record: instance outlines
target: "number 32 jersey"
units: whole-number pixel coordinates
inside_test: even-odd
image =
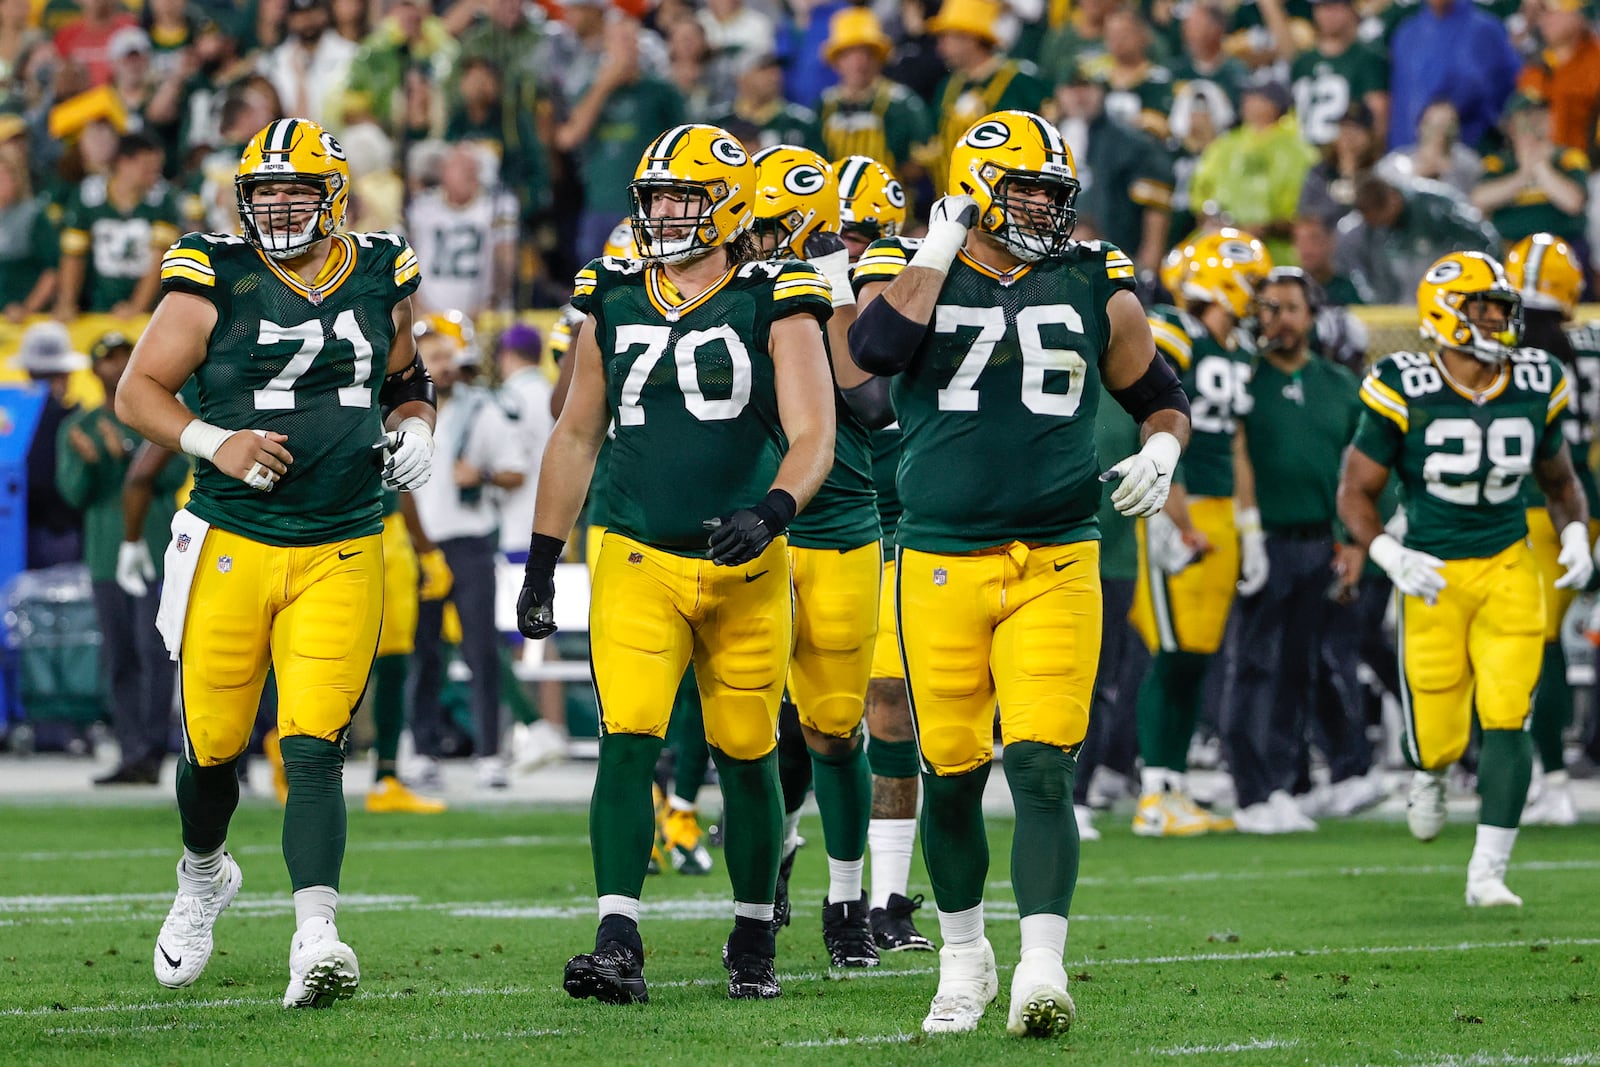
[[[607,462],[607,526],[631,538],[682,555],[704,555],[708,534],[702,522],[760,502],[769,491],[785,450],[770,345],[771,324],[793,314],[811,314],[823,323],[833,314],[828,281],[804,261],[748,262],[732,268],[702,294],[685,302],[660,267],[649,267],[640,261],[606,257],[592,261],[576,277],[572,306],[594,318],[614,431]]]
[[[950,268],[927,332],[906,370],[893,379],[892,395],[903,437],[896,482],[903,508],[896,535],[898,546],[926,552],[946,553],[970,551],[1012,542],[1059,544],[1098,539],[1099,465],[1095,445],[1095,422],[1102,391],[1099,365],[1111,338],[1105,304],[1117,289],[1134,289],[1133,265],[1116,247],[1100,242],[1081,242],[1061,258],[1041,261],[1001,277],[961,252]],[[853,275],[856,287],[891,279],[906,266],[918,243],[901,237],[875,241],[862,256]]]
[[[392,309],[418,287],[418,260],[404,239],[389,233],[339,234],[332,238],[329,262],[313,288],[237,236],[190,233],[167,250],[161,266],[161,291],[195,295],[215,305],[217,316],[204,360],[195,373],[201,419],[224,428],[282,432],[294,461],[272,491],[260,492],[200,461],[189,509],[211,524],[260,542],[280,546],[321,545],[380,532],[382,512],[379,457],[373,446],[384,436],[376,395],[384,377],[394,332]]]
[[[1488,388],[1475,398],[1451,380],[1436,353],[1396,352],[1378,362],[1364,380],[1359,394],[1365,406],[1353,446],[1399,476],[1408,523],[1405,545],[1446,560],[1489,558],[1528,535],[1525,508],[1520,496],[1522,479],[1531,477],[1535,464],[1560,452],[1572,389],[1559,362],[1538,349],[1517,349]]]

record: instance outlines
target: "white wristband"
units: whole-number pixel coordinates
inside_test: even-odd
[[[829,282],[832,296],[832,303],[835,308],[849,305],[853,306],[856,302],[852,286],[848,253],[842,252],[821,257],[811,262]]]
[[[1163,431],[1154,433],[1141,448],[1141,454],[1152,460],[1161,473],[1170,474],[1174,471],[1182,452],[1181,446],[1175,436]]]
[[[965,244],[969,229],[952,220],[939,220],[930,224],[920,246],[907,266],[928,268],[941,273],[947,273],[957,254]]]
[[[1241,536],[1262,533],[1262,528],[1259,508],[1244,508],[1236,510],[1235,517],[1236,530]]]
[[[1399,541],[1386,532],[1375,537],[1368,547],[1368,555],[1373,562],[1387,573],[1392,573],[1392,568],[1398,565],[1400,556],[1404,550]]]
[[[432,431],[427,422],[416,416],[405,418],[398,426],[396,431],[419,435],[426,443],[430,453],[435,445]]]
[[[210,462],[221,447],[236,431],[218,427],[196,418],[189,422],[181,432],[179,442],[181,450],[187,454]]]

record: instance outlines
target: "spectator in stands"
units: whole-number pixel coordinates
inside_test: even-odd
[[[159,80],[178,69],[182,65],[184,52],[192,45],[200,26],[200,16],[188,6],[187,0],[147,0],[139,24],[152,41],[151,74]]]
[[[428,14],[420,0],[388,0],[387,15],[360,48],[351,63],[348,80],[338,107],[342,124],[371,116],[399,143],[442,132],[443,116],[442,87],[448,78],[459,47],[440,18]]]
[[[149,121],[146,111],[157,87],[151,69],[152,42],[146,32],[134,25],[118,31],[112,38],[107,48],[111,69],[110,87],[117,96],[126,117],[126,128],[132,132],[145,129]]]
[[[345,39],[359,46],[365,43],[372,31],[371,14],[373,9],[367,0],[331,0],[332,27]]]
[[[341,117],[342,91],[359,47],[338,34],[332,27],[328,0],[290,0],[285,41],[260,57],[260,71],[273,82],[288,115],[307,118],[332,129]]]
[[[395,168],[394,144],[377,125],[371,122],[361,122],[346,128],[340,139],[349,158],[352,191],[347,225],[353,232],[398,231],[404,227],[405,184]]]
[[[938,87],[947,73],[946,65],[938,53],[937,40],[927,26],[927,10],[934,0],[901,0],[891,24],[889,14],[884,15],[886,28],[895,46],[884,73],[892,80],[911,88],[925,103],[931,102]]]
[[[555,146],[559,151],[576,153],[584,198],[576,236],[576,258],[580,263],[599,255],[611,230],[630,212],[627,189],[643,151],[660,132],[684,121],[684,104],[676,89],[645,68],[643,38],[660,43],[633,19],[617,16],[609,24],[597,0],[569,0],[565,8],[571,34],[551,39],[556,54],[570,55],[571,68],[563,68],[564,92],[571,109],[555,133]],[[569,78],[574,69],[588,69],[589,80],[575,83]]]
[[[1174,177],[1173,212],[1171,232],[1173,241],[1177,242],[1195,229],[1197,220],[1190,208],[1193,177],[1203,152],[1220,134],[1234,125],[1236,110],[1225,91],[1215,83],[1203,79],[1180,84],[1176,89],[1173,107],[1169,117],[1170,137],[1166,146],[1172,154]]]
[[[790,101],[814,109],[820,101],[822,92],[836,81],[836,76],[823,57],[822,49],[834,14],[850,5],[844,0],[788,0],[775,34],[775,51],[786,65],[782,92]]]
[[[122,28],[137,26],[135,18],[116,0],[81,0],[79,17],[66,23],[55,35],[56,50],[71,70],[73,91],[95,87],[109,82],[112,73],[108,47],[113,36]]]
[[[1317,148],[1334,143],[1340,122],[1358,102],[1367,108],[1380,147],[1386,142],[1389,106],[1389,65],[1382,52],[1359,39],[1361,16],[1350,0],[1316,0],[1311,10],[1316,29],[1315,45],[1296,54],[1292,40],[1287,45],[1297,115],[1304,138]]]
[[[121,751],[118,766],[95,781],[96,785],[157,784],[166,750],[175,678],[174,669],[155,624],[160,589],[147,587],[142,596],[129,595],[117,582],[124,531],[122,500],[125,474],[142,439],[115,416],[113,401],[132,349],[132,342],[119,332],[102,336],[93,349],[93,368],[106,392],[105,404],[72,414],[60,427],[57,451],[57,485],[64,499],[84,512],[84,547],[100,633],[101,666],[105,676],[112,724]],[[158,504],[146,515],[145,537],[163,545],[175,507],[175,494],[187,477],[186,465],[172,462],[164,468],[164,482],[156,486]]]
[[[1227,17],[1222,8],[1209,1],[1189,3],[1181,21],[1182,52],[1174,56],[1171,68],[1174,80],[1174,92],[1180,87],[1203,81],[1219,87],[1236,109],[1250,72],[1243,64],[1224,50]]]
[[[1416,133],[1416,142],[1391,152],[1378,163],[1387,176],[1398,182],[1422,179],[1442,182],[1464,197],[1469,196],[1482,173],[1483,163],[1478,154],[1459,140],[1459,119],[1454,107],[1447,99],[1431,103],[1423,112]]]
[[[854,154],[866,155],[882,163],[905,182],[914,181],[921,171],[912,160],[913,150],[933,136],[933,124],[925,105],[911,90],[883,76],[883,69],[893,47],[876,16],[867,8],[845,8],[834,15],[823,55],[839,76],[839,83],[824,92],[819,116],[824,155],[833,162]]]
[[[56,481],[58,438],[62,423],[78,409],[66,405],[70,374],[88,367],[88,358],[74,349],[64,324],[48,321],[34,324],[23,333],[19,346],[18,364],[35,384],[45,387],[45,403],[27,455],[27,531],[26,568],[36,569],[79,560],[83,557],[83,514],[60,494]]]
[[[776,46],[775,28],[772,19],[762,12],[753,9],[743,0],[706,0],[705,6],[698,12],[698,20],[706,33],[709,46],[715,53],[736,59],[742,56],[772,52]]]
[[[0,152],[0,299],[6,320],[14,324],[50,308],[54,299],[59,255],[59,237],[42,200],[33,196],[25,165],[15,153]],[[0,116],[0,127],[21,122],[16,116]]]
[[[1151,40],[1149,27],[1137,12],[1128,8],[1117,8],[1105,19],[1105,42],[1110,62],[1101,76],[1106,85],[1105,110],[1113,119],[1144,130],[1160,140],[1168,136],[1168,115],[1173,101],[1173,76],[1167,68],[1151,62],[1148,56]]]
[[[1589,20],[1593,12],[1589,0],[1542,0],[1537,9],[1537,24],[1545,49],[1520,72],[1518,88],[1528,94],[1541,96],[1550,102],[1553,141],[1559,146],[1590,152],[1596,144],[1596,113],[1600,106],[1600,39]]]
[[[21,110],[17,105],[20,94],[15,86],[20,82],[29,51],[47,37],[33,25],[30,0],[0,0],[0,106],[8,110]]]
[[[1355,183],[1377,163],[1383,147],[1375,129],[1375,117],[1364,102],[1356,100],[1339,120],[1337,137],[1322,148],[1322,158],[1307,174],[1301,190],[1297,212],[1298,216],[1316,215],[1332,226],[1353,208]]]
[[[1141,274],[1154,275],[1168,247],[1172,202],[1172,169],[1164,150],[1148,133],[1113,119],[1106,110],[1107,93],[1102,75],[1092,76],[1081,69],[1055,90],[1055,101],[1062,117],[1060,131],[1073,152],[1081,188],[1077,201],[1080,236],[1102,238],[1129,252]]]
[[[1426,0],[1398,24],[1389,42],[1391,106],[1388,143],[1391,148],[1401,145],[1417,127],[1422,111],[1437,99],[1450,99],[1460,116],[1463,142],[1475,147],[1496,126],[1522,64],[1500,19],[1470,0]]]
[[[251,137],[279,117],[277,96],[270,83],[239,85],[230,91],[223,102],[220,118],[220,130],[215,149],[204,156],[200,164],[202,179],[199,196],[205,216],[205,228],[213,232],[236,233],[239,229],[236,192],[233,179],[236,174],[240,157]],[[346,149],[353,170],[356,165],[357,158],[347,144]]]
[[[783,68],[776,54],[768,52],[764,54],[747,54],[741,57],[737,82],[737,91],[730,108],[713,120],[714,124],[725,127],[741,121],[755,128],[756,151],[780,144],[794,144],[822,152],[823,146],[816,114],[808,108],[785,100],[783,96]]]
[[[1472,192],[1471,203],[1489,219],[1507,246],[1537,231],[1552,233],[1580,246],[1586,246],[1587,158],[1583,151],[1558,146],[1552,141],[1551,114],[1548,103],[1536,94],[1516,93],[1506,105],[1504,126],[1510,149],[1485,156],[1483,177]]]
[[[1072,6],[1070,18],[1047,32],[1040,49],[1039,72],[1049,85],[1058,85],[1076,76],[1080,68],[1091,75],[1099,72],[1109,65],[1105,40],[1105,24],[1109,15],[1118,8],[1118,0],[1079,0]]]
[[[424,533],[443,553],[454,581],[450,598],[461,619],[461,657],[473,674],[470,684],[480,787],[502,789],[508,785],[505,763],[500,756],[500,637],[494,626],[496,530],[500,523],[495,492],[519,488],[524,483],[527,459],[512,425],[488,391],[460,384],[463,367],[475,367],[478,353],[454,316],[430,316],[417,322],[417,350],[435,383],[438,399],[434,477],[413,496]],[[424,600],[419,607],[414,658],[413,733],[419,755],[438,758],[441,720],[440,693],[444,679],[441,640],[444,602]]]
[[[1301,270],[1320,286],[1323,301],[1329,306],[1359,305],[1364,302],[1349,278],[1335,269],[1335,226],[1328,221],[1315,215],[1302,215],[1295,220],[1293,235],[1294,248]]]
[[[1474,208],[1425,184],[1400,188],[1373,172],[1358,180],[1353,211],[1339,223],[1334,269],[1348,277],[1365,304],[1412,304],[1421,278],[1434,261],[1451,251],[1474,250],[1497,256],[1502,250],[1499,236]]]
[[[445,139],[452,142],[471,141],[486,147],[498,161],[499,183],[516,195],[523,216],[528,217],[549,207],[551,183],[549,165],[535,125],[536,119],[532,110],[518,107],[507,109],[499,71],[491,61],[480,54],[462,60],[458,88],[445,130]]]
[[[928,28],[938,36],[938,51],[950,69],[934,96],[934,117],[939,126],[925,156],[919,159],[929,170],[937,196],[946,189],[949,156],[957,141],[976,120],[994,111],[1014,108],[1044,113],[1051,108],[1052,89],[1040,80],[1033,65],[1004,57],[995,30],[1003,10],[998,0],[945,0],[937,15],[928,20]]]
[[[481,175],[490,154],[476,143],[455,142],[442,164],[439,188],[416,197],[407,209],[407,230],[423,272],[417,299],[421,311],[458,311],[474,321],[487,310],[510,312],[515,269],[518,208],[515,199],[501,188],[486,188]]]
[[[674,20],[666,34],[669,63],[669,79],[678,90],[684,101],[687,120],[695,122],[707,122],[732,99],[734,80],[730,71],[725,80],[713,59],[704,28],[697,19],[691,17]]]
[[[59,289],[55,307],[55,317],[68,322],[81,311],[104,312],[123,318],[150,312],[159,293],[159,257],[179,236],[180,211],[171,190],[161,178],[163,154],[159,144],[146,134],[125,134],[118,142],[108,176],[85,178],[68,203],[62,228]]]
[[[1263,238],[1277,263],[1292,262],[1292,248],[1288,242],[1304,177],[1317,157],[1314,150],[1301,139],[1290,109],[1290,94],[1286,86],[1268,75],[1252,81],[1245,89],[1241,105],[1242,125],[1218,137],[1200,156],[1190,189],[1190,208],[1198,216],[1223,217]]]
[[[461,70],[465,69],[466,61],[477,58],[488,60],[499,75],[502,96],[501,107],[505,115],[524,111],[533,122],[541,143],[540,156],[547,158],[544,180],[548,181],[547,147],[554,128],[553,108],[549,93],[542,88],[544,74],[538,66],[538,55],[546,36],[543,9],[535,5],[524,5],[523,0],[488,0],[487,9],[461,36]]]

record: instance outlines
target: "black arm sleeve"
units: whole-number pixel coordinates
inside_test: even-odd
[[[379,401],[381,416],[386,420],[392,411],[403,404],[413,401],[420,401],[432,406],[437,407],[434,383],[418,356],[414,354],[412,364],[395,373],[386,375],[379,391]]]
[[[1155,413],[1162,410],[1177,410],[1187,418],[1190,414],[1190,403],[1180,381],[1166,359],[1157,354],[1151,361],[1146,371],[1135,383],[1121,390],[1110,390],[1113,397],[1138,423],[1142,423]]]
[[[868,429],[881,429],[894,421],[895,414],[890,397],[889,379],[874,375],[861,385],[848,389],[840,389],[840,394],[849,408]]]
[[[927,325],[908,319],[883,298],[874,300],[859,312],[856,319],[849,329],[849,346],[852,360],[863,370],[876,375],[892,375],[906,369],[927,330]]]

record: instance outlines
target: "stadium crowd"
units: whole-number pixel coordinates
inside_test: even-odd
[[[1370,354],[1366,327],[1341,307],[1410,303],[1426,268],[1446,252],[1477,249],[1499,256],[1533,233],[1555,234],[1575,252],[1586,294],[1600,281],[1600,208],[1592,167],[1600,147],[1600,42],[1585,0],[1354,2],[1347,0],[943,0],[789,0],[458,0],[431,5],[413,0],[149,0],[138,10],[111,0],[0,0],[0,305],[21,336],[14,367],[51,388],[29,463],[27,567],[88,562],[123,761],[110,780],[149,782],[167,749],[172,674],[154,631],[155,596],[128,582],[122,492],[127,470],[158,501],[141,527],[153,586],[183,463],[136,465],[137,440],[68,385],[90,363],[108,398],[158,292],[163,253],[184,231],[238,232],[233,176],[246,141],[280,116],[309,117],[339,137],[352,172],[348,229],[404,233],[420,261],[419,319],[438,340],[421,352],[440,389],[438,470],[454,471],[405,509],[423,588],[414,664],[377,668],[380,700],[412,688],[412,725],[424,757],[472,746],[486,787],[506,785],[498,738],[503,703],[519,718],[513,755],[530,767],[565,750],[559,691],[531,700],[508,671],[492,615],[495,554],[525,549],[533,485],[551,418],[552,336],[515,318],[565,303],[577,268],[604,251],[629,212],[628,186],[641,152],[662,130],[685,121],[720,124],[754,152],[782,143],[880,160],[905,186],[911,236],[943,190],[952,146],[976,118],[1003,108],[1034,110],[1054,122],[1075,156],[1080,193],[1076,237],[1105,239],[1128,253],[1147,306],[1160,300],[1162,260],[1191,233],[1235,225],[1260,237],[1273,263],[1304,270],[1306,308],[1280,292],[1269,317],[1309,316],[1296,344],[1359,372]],[[1310,815],[1352,813],[1381,800],[1368,733],[1399,694],[1391,650],[1379,637],[1388,582],[1374,574],[1315,623],[1325,640],[1283,678],[1256,669],[1263,634],[1294,630],[1303,604],[1324,599],[1328,559],[1301,566],[1275,553],[1333,536],[1332,495],[1323,514],[1295,514],[1299,502],[1261,501],[1278,576],[1274,607],[1241,612],[1208,685],[1209,758],[1241,763],[1236,746],[1266,748],[1251,791],[1300,796],[1299,819],[1280,806],[1264,833],[1313,828]],[[1122,658],[1100,677],[1106,727],[1091,735],[1096,804],[1139,782],[1133,712],[1149,656],[1118,620],[1105,639]],[[458,645],[472,672],[473,726],[454,747],[442,734],[440,643]],[[1250,737],[1261,717],[1232,732],[1220,708],[1270,699],[1283,686],[1297,708],[1283,736]],[[1248,424],[1258,475],[1301,426],[1264,411]],[[89,315],[106,326],[89,345],[66,333]],[[1313,789],[1312,749],[1327,760],[1331,783]],[[1131,525],[1122,581],[1127,609],[1134,581]],[[1354,400],[1354,391],[1330,380],[1330,406]],[[1337,480],[1337,448],[1315,477]],[[1544,770],[1562,758],[1559,727]],[[1290,369],[1295,389],[1321,387]]]

